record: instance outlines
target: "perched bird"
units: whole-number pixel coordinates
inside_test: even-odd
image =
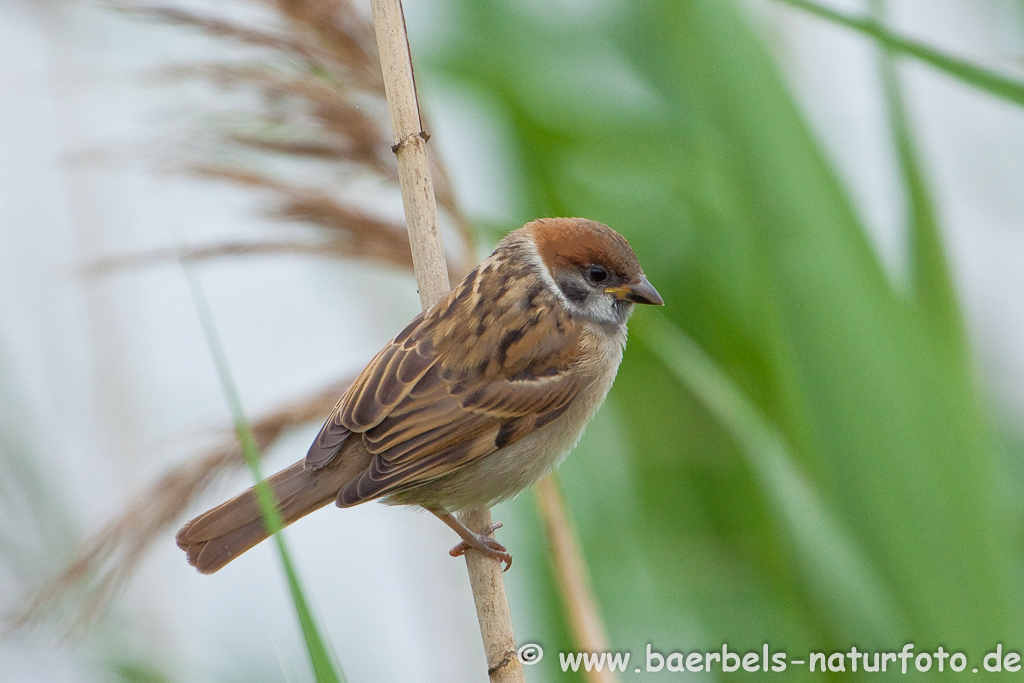
[[[611,387],[626,343],[626,324],[634,303],[664,305],[661,297],[644,276],[637,257],[625,239],[606,225],[580,218],[554,218],[533,221],[507,235],[478,267],[437,303],[419,315],[375,356],[343,395],[303,459],[269,478],[285,526],[334,500],[342,508],[380,498],[387,504],[419,505],[436,515],[464,539],[450,553],[457,556],[471,547],[511,565],[511,554],[490,535],[501,523],[475,532],[462,524],[452,513],[510,499],[554,469],[575,445]],[[191,564],[203,573],[212,573],[268,537],[253,488],[185,524],[175,537]]]

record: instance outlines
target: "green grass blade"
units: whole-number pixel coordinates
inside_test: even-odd
[[[335,666],[314,619],[282,534],[283,524],[276,501],[270,488],[264,480],[260,468],[258,447],[242,405],[216,326],[211,309],[194,263],[182,249],[180,258],[192,299],[226,399],[230,409],[234,425],[247,465],[256,481],[255,490],[265,525],[275,540],[293,604],[302,632],[317,683],[342,683],[344,677]]]
[[[880,68],[894,145],[906,197],[909,234],[909,266],[914,297],[924,312],[937,326],[937,331],[944,336],[956,351],[961,352],[967,347],[961,314],[940,231],[938,219],[923,170],[917,154],[899,86],[891,49],[883,47],[880,58]]]
[[[913,57],[963,82],[1019,105],[1024,105],[1024,82],[1003,76],[995,72],[941,52],[924,44],[898,36],[874,19],[854,17],[804,0],[780,0],[778,1],[803,10],[834,23],[861,33],[876,40],[884,47],[898,54]]]

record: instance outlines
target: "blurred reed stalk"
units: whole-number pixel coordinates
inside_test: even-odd
[[[426,145],[428,136],[423,129],[416,92],[410,50],[401,0],[372,0],[375,29],[395,143],[392,148],[396,156],[414,266],[422,306],[424,311],[441,299],[450,289],[440,232]],[[492,683],[516,683],[525,681],[523,666],[516,655],[516,644],[500,562],[469,549],[465,556],[488,667],[488,675]],[[485,528],[492,522],[489,508],[482,507],[460,514],[460,520],[471,529]]]
[[[594,653],[610,651],[609,640],[595,600],[585,559],[577,542],[578,534],[566,508],[556,475],[552,474],[542,480],[537,486],[536,492],[538,511],[545,528],[553,571],[564,605],[572,639],[577,651]],[[615,683],[619,678],[609,669],[592,668],[584,673],[589,683]]]

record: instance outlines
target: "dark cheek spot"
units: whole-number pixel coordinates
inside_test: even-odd
[[[587,298],[589,294],[588,288],[584,285],[574,280],[565,279],[557,282],[558,285],[562,292],[568,300],[576,304],[582,304]]]

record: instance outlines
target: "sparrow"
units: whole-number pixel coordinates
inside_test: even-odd
[[[343,508],[378,499],[387,504],[418,506],[434,513],[463,539],[450,552],[454,557],[472,548],[511,566],[511,554],[491,535],[502,523],[471,531],[453,513],[508,500],[552,471],[574,447],[608,393],[621,362],[627,334],[626,325],[635,304],[663,305],[663,300],[644,275],[635,253],[623,237],[604,224],[581,218],[538,219],[506,235],[487,258],[442,299],[415,318],[375,356],[344,393],[314,440],[305,458],[268,478],[285,526],[332,501]],[[212,573],[269,536],[252,488],[185,524],[176,535],[177,543],[200,573]]]

